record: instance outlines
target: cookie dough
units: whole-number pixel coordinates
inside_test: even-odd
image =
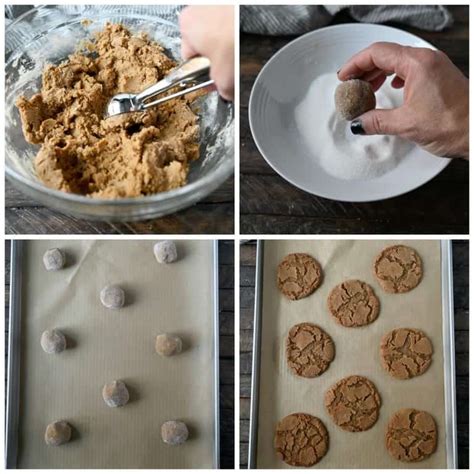
[[[166,444],[175,445],[179,445],[184,443],[188,439],[189,433],[188,429],[185,423],[181,421],[168,421],[163,423],[161,427],[161,433],[162,439]]]
[[[109,309],[118,309],[124,306],[125,302],[125,294],[124,290],[120,287],[115,285],[110,285],[103,288],[100,293],[100,299],[103,305],[104,306]]]
[[[325,395],[325,405],[332,419],[338,426],[347,431],[354,432],[358,432],[367,430],[373,426],[378,419],[381,402],[380,396],[374,384],[366,378],[361,376],[354,375],[345,378],[339,381],[328,390]]]
[[[309,323],[301,323],[292,327],[289,332],[286,343],[286,354],[289,367],[297,375],[308,378],[313,378],[321,374],[327,370],[335,355],[335,346],[330,336],[324,331],[316,325]]]
[[[119,380],[115,380],[104,385],[102,392],[102,395],[105,402],[109,407],[119,407],[123,406],[127,404],[129,400],[129,393],[127,388],[124,382]]]
[[[423,274],[421,258],[415,250],[409,247],[402,245],[395,245],[384,249],[377,257],[374,264],[374,272],[378,282],[384,291],[391,293],[402,293],[407,292],[415,288],[421,281]]]
[[[43,257],[43,261],[46,271],[56,271],[61,269],[65,266],[66,260],[65,254],[61,249],[57,248],[52,248],[54,249],[49,249],[44,253]]]
[[[420,461],[428,457],[436,450],[437,444],[437,430],[436,423],[432,416],[427,412],[414,409],[402,409],[394,414],[391,418],[388,424],[385,439],[386,447],[388,451],[395,459],[406,462]]]
[[[155,344],[155,350],[159,355],[168,357],[174,355],[181,353],[182,349],[182,340],[178,337],[173,335],[165,334],[161,334],[156,337]]]
[[[366,325],[371,323],[379,316],[380,303],[371,286],[364,282],[357,280],[348,280],[335,287],[331,292],[327,301],[329,311],[339,324],[348,327],[357,327]]]
[[[169,241],[163,241],[159,242],[154,245],[154,253],[156,260],[160,263],[168,264],[176,261],[178,257],[176,245],[173,241],[167,240]]]
[[[399,328],[391,331],[383,337],[380,346],[380,351],[382,366],[389,374],[398,379],[408,379],[422,374],[430,367],[433,350],[432,345],[428,337],[420,330],[404,328]]]
[[[65,350],[67,346],[67,341],[65,335],[60,331],[56,329],[48,330],[43,332],[41,338],[40,343],[45,353],[52,354],[56,354],[61,352]]]
[[[280,420],[277,426],[274,441],[274,446],[278,457],[283,461],[291,466],[308,467],[315,465],[324,457],[328,450],[329,444],[329,437],[326,428],[320,419],[308,414],[302,413],[294,413]]]
[[[163,79],[177,64],[165,54],[163,48],[143,34],[134,37],[122,24],[107,24],[86,47],[82,46],[60,65],[49,65],[43,70],[41,91],[30,98],[18,97],[16,104],[19,110],[25,138],[29,143],[41,145],[34,164],[38,179],[47,186],[57,190],[100,198],[117,198],[143,196],[170,190],[186,184],[190,162],[199,158],[199,131],[198,118],[189,106],[190,97],[181,97],[145,111],[104,119],[104,112],[110,98],[117,93],[137,93]]]
[[[297,300],[305,297],[311,294],[320,286],[322,279],[322,272],[320,264],[311,256],[303,253],[294,253],[286,256],[279,264],[277,274],[277,286],[284,295],[291,300]]]
[[[70,441],[72,432],[71,426],[65,421],[58,421],[51,423],[47,426],[44,437],[46,444],[52,446],[58,446],[66,443]]]
[[[376,104],[376,98],[371,86],[368,82],[358,79],[351,79],[343,82],[337,86],[335,93],[335,107],[338,114],[344,120],[350,121],[366,112],[375,108]]]

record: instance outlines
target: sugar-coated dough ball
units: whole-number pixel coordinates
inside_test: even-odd
[[[102,303],[106,308],[113,309],[118,309],[124,306],[125,300],[125,293],[123,289],[118,286],[114,285],[105,286],[101,291],[100,295],[100,299]]]
[[[54,354],[59,353],[65,350],[67,343],[65,335],[60,331],[56,329],[47,330],[42,333],[41,340],[41,345],[44,351],[49,354]]]
[[[179,445],[184,443],[188,439],[189,433],[186,424],[180,421],[168,421],[162,424],[161,431],[161,435],[164,442],[171,445]]]
[[[346,80],[337,86],[335,93],[335,107],[340,117],[346,120],[352,120],[366,112],[375,108],[376,104],[376,99],[370,83],[358,79]]]
[[[71,438],[71,426],[65,421],[58,421],[51,423],[47,426],[44,437],[46,444],[52,446],[58,446],[65,443],[69,442]]]
[[[102,392],[103,398],[106,404],[110,407],[117,407],[124,406],[129,400],[129,393],[125,383],[119,380],[115,380],[104,385]]]
[[[61,269],[65,266],[66,258],[64,252],[58,248],[54,248],[46,251],[43,256],[43,262],[45,267],[47,271],[56,271]]]
[[[163,356],[170,356],[178,354],[182,351],[182,341],[179,337],[167,334],[161,334],[156,337],[155,345],[155,349],[157,353]]]
[[[154,253],[156,258],[159,263],[163,263],[168,264],[176,261],[178,257],[177,252],[176,244],[172,241],[160,241],[154,245]]]

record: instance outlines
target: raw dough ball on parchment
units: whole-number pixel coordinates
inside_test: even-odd
[[[61,269],[65,266],[66,258],[65,253],[61,249],[57,248],[52,248],[54,249],[49,249],[44,253],[43,257],[43,261],[46,271],[56,271]]]
[[[56,329],[47,330],[42,333],[41,339],[40,343],[44,351],[49,354],[56,354],[61,352],[65,350],[67,345],[66,338],[62,332]]]
[[[129,400],[129,393],[127,388],[124,382],[119,380],[115,380],[104,385],[102,392],[103,398],[106,404],[110,407],[120,407],[126,405]]]
[[[176,245],[173,241],[167,240],[169,241],[161,241],[156,243],[153,248],[155,257],[159,263],[164,263],[166,264],[175,262],[178,258]]]
[[[155,349],[158,354],[162,356],[170,356],[181,353],[182,349],[182,340],[178,337],[173,335],[167,334],[161,334],[156,337],[155,345]]]
[[[189,434],[188,429],[185,423],[181,421],[166,421],[161,427],[161,435],[164,442],[171,445],[179,445],[184,443],[188,438]]]
[[[66,443],[70,441],[72,432],[71,427],[66,421],[58,421],[51,423],[47,426],[44,437],[46,444],[52,446],[58,446],[62,444]]]
[[[124,290],[120,287],[115,285],[108,285],[101,290],[100,295],[100,299],[102,303],[106,308],[111,309],[118,309],[124,306],[125,300],[125,294]]]

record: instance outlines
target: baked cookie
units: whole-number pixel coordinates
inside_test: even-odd
[[[277,286],[284,295],[291,300],[297,300],[305,297],[311,294],[320,286],[322,279],[322,272],[320,264],[314,258],[307,254],[301,253],[294,253],[286,256],[279,264],[277,274]]]
[[[366,325],[371,323],[379,316],[380,303],[371,286],[364,282],[357,280],[347,280],[334,288],[329,295],[327,302],[329,310],[339,324],[348,327],[357,327]]]
[[[389,421],[386,432],[385,439],[386,447],[388,451],[395,459],[406,462],[420,461],[428,457],[436,450],[437,442],[437,430],[436,423],[433,417],[427,412],[409,408],[400,410],[393,415]]]
[[[377,257],[374,264],[374,272],[378,282],[384,291],[391,293],[402,293],[410,291],[419,284],[423,275],[422,264],[421,258],[415,250],[409,247],[402,245],[396,245],[385,248]]]
[[[383,337],[380,346],[380,352],[382,365],[384,369],[397,379],[408,379],[420,375],[426,371],[430,365],[433,351],[431,342],[427,336],[420,330],[404,328],[399,328],[391,331]]]
[[[354,432],[358,432],[367,430],[373,426],[378,419],[379,411],[381,404],[381,398],[374,384],[366,378],[361,376],[353,375],[339,381],[328,390],[325,395],[325,405],[334,422],[344,430]]]
[[[277,424],[274,442],[275,449],[278,457],[283,461],[291,466],[306,467],[312,466],[320,461],[327,452],[329,444],[329,437],[326,428],[320,419],[308,414],[302,413],[295,413],[285,417]]]
[[[311,323],[302,323],[294,325],[290,330],[286,342],[286,354],[289,367],[297,375],[308,378],[313,378],[321,374],[327,370],[335,355],[335,347],[331,338],[327,333],[317,326]]]

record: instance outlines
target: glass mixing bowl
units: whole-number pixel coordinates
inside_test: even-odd
[[[122,23],[135,33],[144,32],[164,46],[169,54],[176,59],[180,59],[180,37],[177,22],[177,8],[173,6],[43,6],[32,9],[15,20],[6,29],[6,98],[6,175],[21,191],[45,205],[71,215],[97,220],[137,220],[163,216],[189,206],[206,196],[220,186],[232,173],[234,165],[234,119],[233,106],[222,101],[214,91],[197,100],[193,106],[200,118],[201,132],[201,157],[191,165],[188,182],[183,188],[144,197],[109,200],[93,198],[54,190],[45,186],[38,180],[33,167],[33,159],[39,148],[26,142],[21,129],[21,120],[14,101],[21,95],[29,97],[40,90],[41,74],[45,64],[58,64],[76,49],[80,41],[89,39],[108,22]]]

